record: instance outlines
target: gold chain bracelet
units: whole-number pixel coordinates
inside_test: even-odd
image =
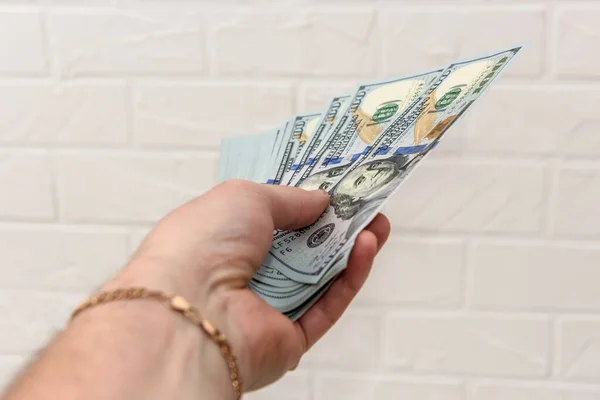
[[[197,309],[191,306],[186,299],[180,296],[167,294],[160,291],[155,291],[142,288],[130,288],[126,289],[119,289],[107,292],[103,292],[86,300],[73,311],[71,318],[72,319],[84,310],[99,304],[119,300],[142,299],[155,299],[166,303],[175,311],[189,319],[193,324],[199,326],[219,347],[225,359],[229,371],[229,375],[236,400],[241,399],[242,391],[242,384],[237,365],[236,359],[232,352],[231,347],[224,334],[222,333],[209,322],[201,317]]]

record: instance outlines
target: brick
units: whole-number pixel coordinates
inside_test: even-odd
[[[0,200],[0,218],[7,218],[13,220],[50,220],[54,218],[54,208],[52,194],[52,179],[49,168],[49,162],[45,157],[15,153],[14,154],[0,153]]]
[[[311,394],[311,381],[309,373],[298,371],[294,371],[286,374],[285,376],[275,383],[267,387],[256,392],[252,392],[244,396],[251,400],[308,400],[312,399]]]
[[[581,246],[570,246],[554,244],[538,244],[534,243],[504,244],[481,243],[476,245],[472,259],[473,268],[472,301],[475,306],[498,308],[556,310],[580,309],[585,310],[600,310],[600,300],[596,283],[600,278],[600,270],[596,262],[600,257],[600,248],[592,248]]]
[[[342,84],[332,84],[304,84],[299,89],[298,112],[317,112],[324,111],[328,105],[332,97],[346,94],[350,95],[354,92],[356,84],[352,83]]]
[[[122,86],[69,85],[63,86],[43,85],[0,86],[0,143],[49,144],[124,144],[128,143],[127,121],[128,97],[126,88]]]
[[[417,305],[421,307],[436,306],[457,306],[461,298],[461,279],[463,259],[462,242],[454,240],[424,240],[404,239],[392,237],[376,258],[375,263],[368,280],[356,299],[356,303],[372,305],[376,304]]]
[[[586,77],[600,77],[600,56],[597,52],[589,50],[600,47],[600,29],[597,22],[600,17],[600,8],[593,8],[581,7],[570,9],[565,7],[561,7],[558,12],[557,27],[557,33],[556,54],[554,60],[556,64],[556,69],[559,76],[579,78]]]
[[[380,363],[381,333],[381,319],[377,314],[351,310],[346,312],[330,332],[319,341],[303,358],[302,366],[322,366],[356,370],[367,370],[375,367]]]
[[[494,384],[487,384],[476,387],[472,400],[568,400],[597,400],[600,396],[600,389],[578,389],[550,387],[529,387],[509,386]]]
[[[80,302],[84,300],[85,296],[69,294],[14,291],[2,291],[0,295],[0,310],[2,317],[0,324],[0,353],[21,354],[27,354],[41,350],[53,336],[63,329],[72,311]]]
[[[127,257],[127,233],[110,232],[104,233],[88,230],[61,230],[49,227],[45,229],[21,228],[0,228],[0,251],[4,268],[0,269],[0,289],[63,291],[86,293],[95,290],[123,266]]]
[[[559,235],[578,235],[583,236],[600,234],[600,214],[597,212],[600,199],[600,169],[596,168],[592,169],[564,168],[559,173],[558,190],[555,209],[555,233]]]
[[[43,41],[41,18],[38,12],[20,12],[0,11],[0,58],[2,61],[0,64],[0,73],[6,74],[23,75],[38,75],[46,71],[47,67],[47,63]]]
[[[477,317],[473,316],[445,316],[441,317],[413,316],[398,316],[390,316],[386,330],[386,357],[388,364],[408,368],[420,372],[436,372],[467,373],[475,375],[538,377],[544,376],[548,366],[548,350],[549,330],[548,321],[541,319]]]
[[[0,355],[0,392],[4,392],[4,389],[15,379],[17,374],[21,372],[22,369],[25,365],[27,360],[26,357],[17,355]]]
[[[514,63],[505,70],[507,75],[527,76],[540,75],[544,59],[545,11],[539,7],[504,8],[500,7],[471,7],[465,8],[450,8],[438,7],[425,10],[406,7],[391,11],[384,11],[383,29],[383,66],[385,75],[408,74],[443,67],[449,63],[460,59],[471,58],[500,49],[511,47],[521,44],[525,41],[529,43],[527,47]]]
[[[212,45],[214,49],[214,65],[218,74],[231,75],[332,76],[371,76],[375,74],[380,51],[379,46],[380,41],[376,29],[376,14],[372,8],[331,11],[318,11],[295,6],[288,11],[263,13],[257,12],[224,12],[215,15]]]
[[[49,38],[62,73],[68,76],[115,74],[198,74],[204,70],[203,37],[200,16],[191,10],[143,9],[134,10],[98,9],[87,11],[70,10],[52,12],[49,18]]]
[[[480,164],[468,161],[436,162],[434,153],[431,157],[424,161],[392,198],[386,208],[388,216],[396,229],[412,229],[438,231],[497,232],[518,232],[523,233],[539,231],[541,223],[541,211],[543,200],[543,169],[535,166],[525,165]]]
[[[134,97],[134,129],[136,141],[145,146],[182,146],[215,147],[219,145],[221,139],[226,136],[260,133],[276,126],[292,115],[293,92],[290,86],[257,83],[253,84],[230,84],[222,83],[199,84],[183,83],[177,84],[166,83],[161,84],[136,87]]]
[[[216,176],[216,159],[209,155],[188,156],[118,155],[113,156],[73,155],[57,159],[58,184],[61,218],[67,221],[153,223],[177,206],[201,194],[212,186]]]
[[[422,400],[467,400],[463,389],[460,385],[451,383],[428,382],[420,380],[409,380],[378,378],[368,379],[363,376],[345,375],[326,375],[317,379],[315,400],[337,399],[352,400],[395,400],[399,399]]]
[[[575,379],[592,380],[596,382],[600,380],[600,320],[596,319],[587,320],[585,319],[568,319],[561,321],[558,325],[558,331],[557,335],[558,341],[558,372],[561,377]]]
[[[477,107],[476,112],[471,113],[468,122],[469,136],[467,142],[468,150],[474,152],[489,151],[503,154],[510,153],[566,155],[585,155],[589,156],[600,155],[600,139],[596,133],[600,128],[600,120],[595,105],[600,102],[600,90],[550,87],[512,88],[493,87]]]

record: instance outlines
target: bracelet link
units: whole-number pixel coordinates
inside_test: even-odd
[[[183,314],[190,311],[191,307],[191,305],[182,297],[177,295],[172,297],[170,301],[170,305],[174,310],[179,312]]]

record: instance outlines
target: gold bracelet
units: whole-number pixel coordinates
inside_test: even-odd
[[[166,294],[160,291],[155,291],[142,288],[129,288],[127,289],[119,289],[108,292],[103,292],[86,300],[73,311],[71,318],[72,319],[84,310],[99,304],[119,300],[124,300],[148,298],[155,299],[166,303],[175,311],[189,319],[193,324],[199,326],[219,347],[225,359],[229,371],[229,375],[236,400],[241,399],[242,391],[242,383],[239,374],[236,359],[232,352],[231,346],[224,335],[208,321],[202,318],[197,309],[193,307],[181,296]]]

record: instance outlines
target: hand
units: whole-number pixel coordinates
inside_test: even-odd
[[[121,285],[125,282],[169,291],[186,297],[229,338],[238,360],[245,391],[254,390],[273,382],[298,364],[302,356],[340,317],[366,279],[376,254],[388,237],[390,229],[388,220],[380,214],[357,238],[346,269],[328,291],[296,324],[268,305],[246,287],[270,248],[273,229],[295,229],[311,225],[329,205],[329,195],[323,191],[307,191],[298,188],[263,185],[242,181],[229,181],[216,187],[202,196],[178,208],[159,222],[146,238],[128,265],[117,279]]]

